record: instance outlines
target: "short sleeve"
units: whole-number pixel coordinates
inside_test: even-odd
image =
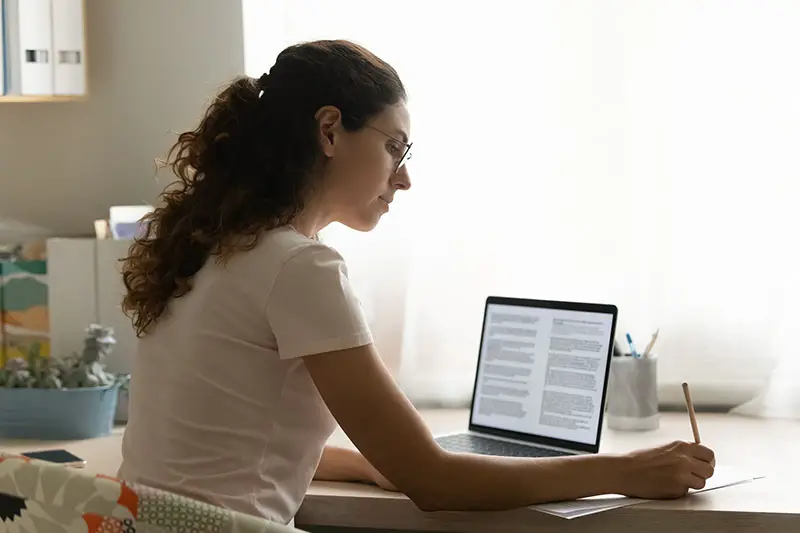
[[[286,359],[362,346],[374,342],[359,301],[349,281],[346,265],[341,255],[331,248],[321,243],[315,243],[305,247],[284,263],[267,300],[266,311],[268,320],[275,336],[280,357]]]

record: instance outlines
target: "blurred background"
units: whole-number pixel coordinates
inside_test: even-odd
[[[152,205],[171,177],[155,173],[154,160],[165,155],[177,132],[193,127],[215,92],[235,75],[261,76],[287,44],[322,38],[345,38],[361,43],[394,65],[408,87],[415,155],[409,164],[413,185],[373,233],[359,234],[334,225],[324,237],[343,252],[372,323],[379,349],[407,392],[419,405],[465,405],[472,391],[484,299],[489,295],[615,303],[620,309],[618,339],[628,331],[642,347],[658,329],[659,396],[663,405],[681,404],[680,381],[691,381],[697,405],[760,414],[799,412],[800,365],[794,336],[800,319],[796,235],[800,133],[800,73],[793,67],[800,44],[800,4],[792,1],[694,0],[462,2],[408,0],[402,4],[361,0],[75,0],[83,29],[85,89],[74,94],[0,95],[0,239],[7,252],[47,261],[47,275],[33,274],[46,288],[44,311],[5,328],[6,343],[23,328],[57,354],[77,349],[89,318],[114,325],[120,341],[111,370],[128,368],[135,341],[119,308],[118,261],[129,245],[125,239],[97,239],[94,221],[110,219],[110,207]]]

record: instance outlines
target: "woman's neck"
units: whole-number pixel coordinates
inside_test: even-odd
[[[311,206],[305,209],[290,222],[290,225],[294,230],[311,238],[315,238],[319,233],[333,221],[333,217],[326,215],[324,210],[319,209],[315,209]]]

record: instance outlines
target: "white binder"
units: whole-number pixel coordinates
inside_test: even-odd
[[[83,10],[84,0],[52,0],[52,15],[54,62],[54,95],[85,95],[86,87],[84,28],[84,15]]]
[[[52,95],[54,87],[53,82],[53,74],[52,17],[51,0],[5,0],[6,66],[8,74],[6,92],[10,94],[35,95]]]

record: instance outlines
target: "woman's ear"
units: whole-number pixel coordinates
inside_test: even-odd
[[[330,158],[334,156],[335,148],[335,137],[341,126],[341,113],[339,109],[333,106],[324,106],[315,113],[315,119],[318,125],[318,133],[321,147],[325,156]]]

